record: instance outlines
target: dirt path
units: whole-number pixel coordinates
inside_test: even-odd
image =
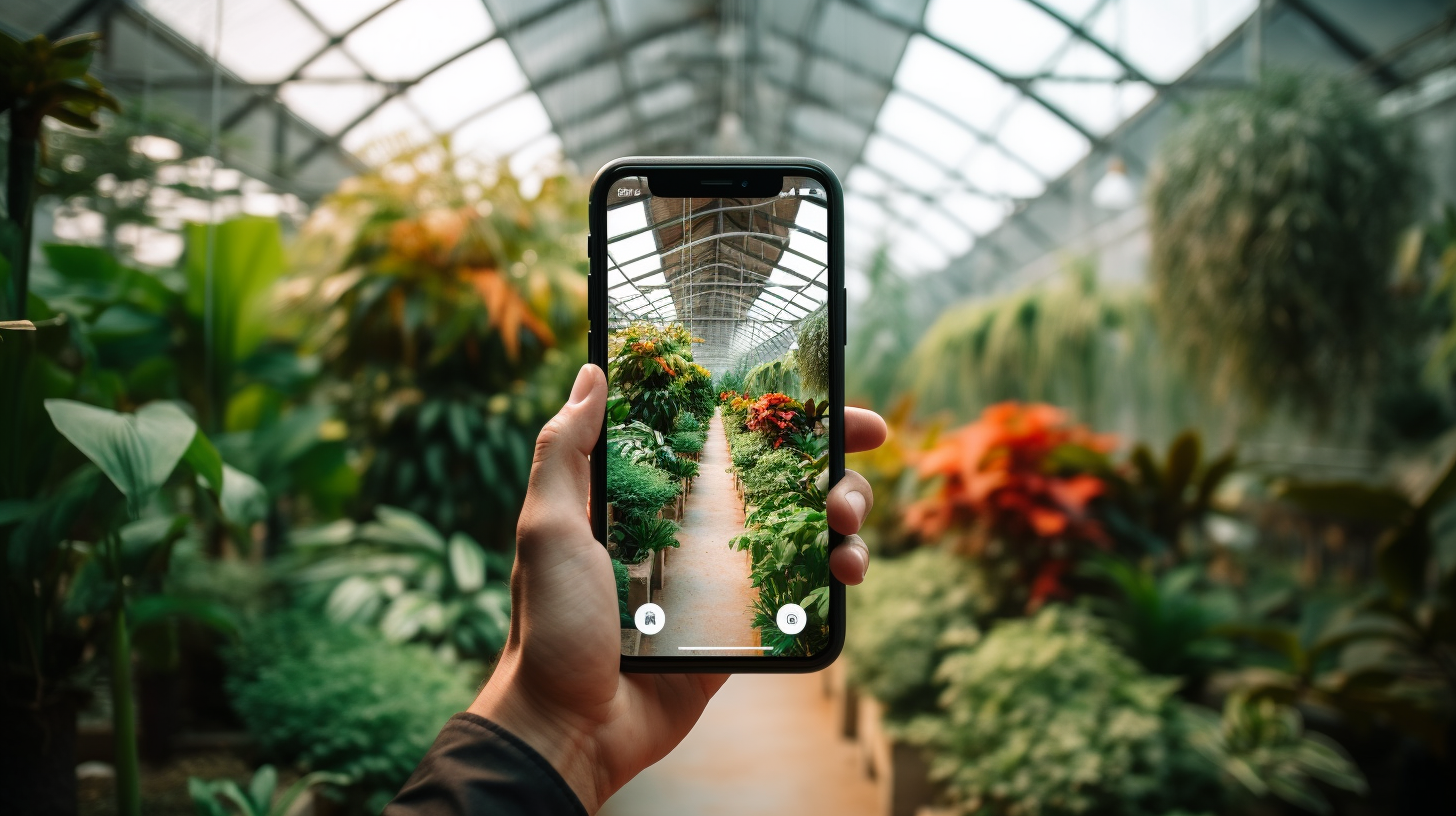
[[[642,638],[641,655],[709,654],[755,654],[746,648],[729,651],[685,650],[678,647],[753,647],[755,634],[749,609],[757,594],[749,582],[750,564],[748,554],[731,549],[728,541],[744,532],[744,512],[727,469],[731,464],[721,418],[716,412],[710,420],[708,436],[700,459],[700,472],[686,501],[685,516],[679,536],[680,548],[667,550],[666,580],[660,595],[654,593],[654,601],[663,607],[668,622],[658,635]]]
[[[625,786],[602,807],[598,816],[742,816],[807,816],[812,813],[839,816],[881,816],[877,784],[864,776],[856,743],[836,738],[831,702],[823,693],[819,674],[801,675],[736,675],[720,690],[688,737],[670,754]]]

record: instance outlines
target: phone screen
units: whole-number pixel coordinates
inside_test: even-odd
[[[607,547],[617,574],[623,654],[656,657],[814,657],[829,645],[831,596],[825,504],[830,462],[830,302],[830,210],[834,203],[821,180],[786,175],[776,196],[739,197],[726,185],[720,197],[667,197],[654,195],[646,175],[613,181],[607,197],[605,260],[609,399],[606,435]]]

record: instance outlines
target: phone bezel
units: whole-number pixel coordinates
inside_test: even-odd
[[[668,190],[705,197],[724,197],[725,187],[701,185],[701,181],[749,181],[740,195],[755,197],[769,186],[767,179],[774,179],[771,196],[778,194],[784,175],[809,177],[823,184],[828,204],[828,314],[830,329],[830,443],[828,471],[831,485],[838,483],[844,473],[843,376],[845,338],[845,308],[843,254],[843,195],[839,179],[827,165],[814,159],[793,157],[626,157],[607,164],[597,174],[591,186],[589,204],[589,361],[607,371],[606,315],[606,211],[611,186],[624,177],[639,176],[664,179]],[[817,671],[832,663],[842,650],[845,633],[845,585],[830,575],[830,644],[812,657],[652,656],[621,656],[622,671],[665,673],[797,673]],[[590,510],[593,532],[599,543],[606,541],[605,470],[606,443],[605,422],[592,456]],[[843,535],[830,529],[830,549],[843,542]]]

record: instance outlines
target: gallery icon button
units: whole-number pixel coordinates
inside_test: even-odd
[[[659,605],[652,603],[645,603],[637,608],[634,617],[635,627],[645,635],[654,635],[661,631],[665,624],[665,613]]]
[[[807,623],[807,614],[803,608],[796,604],[789,603],[780,607],[776,614],[776,624],[783,634],[796,635],[803,631]]]

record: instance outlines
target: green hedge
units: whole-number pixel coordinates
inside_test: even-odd
[[[607,460],[607,499],[623,517],[643,517],[655,515],[658,510],[676,498],[679,491],[679,485],[660,469],[644,464],[638,464],[620,455],[609,454]]]
[[[386,801],[403,785],[447,719],[468,707],[481,677],[478,665],[444,663],[425,646],[389,643],[373,631],[334,624],[318,615],[297,610],[268,614],[245,626],[239,641],[224,652],[229,672],[225,685],[237,713],[262,749],[264,759],[341,773],[355,778],[374,802]]]

